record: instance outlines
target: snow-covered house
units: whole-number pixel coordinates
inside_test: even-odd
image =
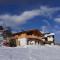
[[[53,43],[54,45],[54,35],[56,34],[52,33],[43,33],[38,30],[35,29],[33,30],[24,31],[13,34],[13,38],[14,38],[16,42],[16,46],[20,46],[33,45],[38,45],[51,44]]]
[[[54,44],[54,39],[55,41],[54,36],[56,34],[52,33],[46,33],[44,34],[45,40],[45,44]]]
[[[43,35],[39,30],[33,29],[35,30],[30,30],[21,32],[14,34],[13,35],[13,36],[16,40],[16,44],[17,46],[21,46],[32,45],[43,44],[43,40],[42,39]]]

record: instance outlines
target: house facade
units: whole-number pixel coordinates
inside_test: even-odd
[[[44,43],[44,40],[42,40],[43,35],[40,31],[36,30],[28,30],[30,31],[26,31],[14,34],[13,35],[16,40],[16,46],[21,46],[32,45],[36,45],[39,44],[37,45],[42,44]]]
[[[55,40],[54,35],[56,34],[52,33],[46,33],[44,34],[45,40],[45,44],[55,44]]]
[[[11,31],[7,30],[9,29],[5,30],[1,25],[0,28],[0,46],[3,41],[4,45],[9,46],[15,46],[13,47],[17,46],[21,46],[32,45],[39,45],[52,44],[53,43],[54,45],[54,39],[55,41],[54,36],[56,34],[52,33],[43,33],[40,31],[36,29],[24,31],[12,34]]]
[[[13,36],[16,42],[16,46],[20,46],[33,45],[39,45],[52,44],[53,43],[54,45],[54,33],[42,33],[38,30],[34,29],[36,30],[30,30],[17,33],[13,34]]]

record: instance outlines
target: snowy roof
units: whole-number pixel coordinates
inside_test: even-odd
[[[45,34],[45,37],[55,35],[54,33],[48,33],[50,34]]]

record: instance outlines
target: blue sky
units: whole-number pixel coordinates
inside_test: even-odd
[[[0,0],[0,25],[3,25],[3,23],[7,25],[5,26],[10,26],[11,27],[13,32],[18,32],[22,30],[37,29],[38,29],[45,32],[54,32],[55,34],[56,41],[60,42],[60,0]]]

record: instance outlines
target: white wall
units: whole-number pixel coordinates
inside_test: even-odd
[[[27,45],[27,38],[21,38],[17,40],[19,41],[21,46],[23,46]]]
[[[51,36],[46,38],[49,40],[47,41],[53,41],[53,37]]]

